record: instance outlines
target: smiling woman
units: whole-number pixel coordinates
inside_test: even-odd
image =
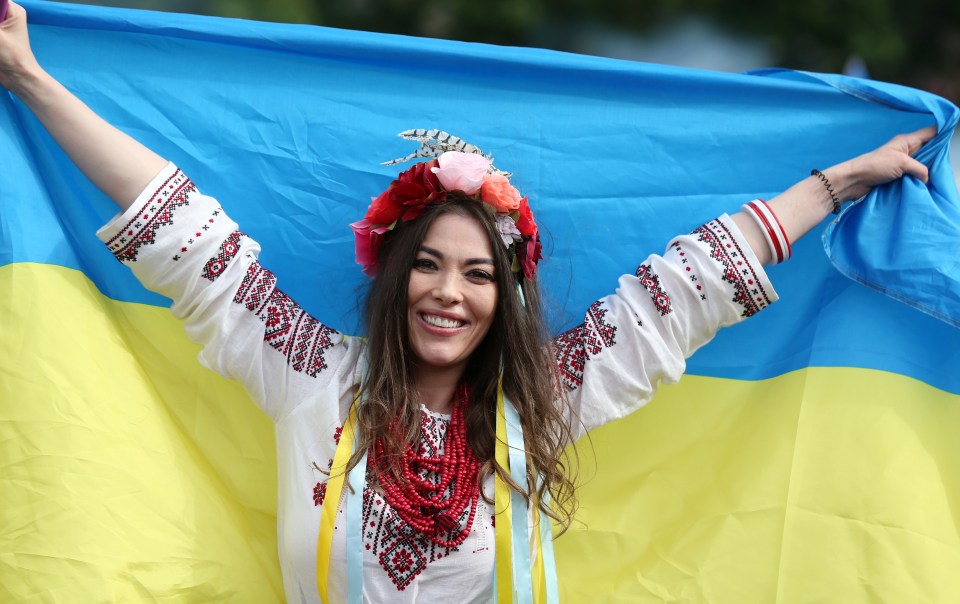
[[[574,500],[566,449],[583,432],[624,416],[649,401],[660,383],[679,379],[687,357],[723,327],[752,316],[778,299],[761,264],[787,260],[793,242],[840,204],[907,172],[925,180],[926,168],[909,157],[934,133],[930,129],[899,137],[874,152],[826,169],[769,201],[748,202],[743,213],[713,219],[638,264],[633,258],[615,293],[590,305],[581,325],[550,340],[545,331],[538,287],[540,243],[530,204],[478,148],[441,131],[408,131],[402,136],[421,145],[408,159],[422,160],[398,176],[354,226],[357,260],[373,278],[364,308],[368,339],[352,338],[318,322],[277,286],[278,277],[259,263],[260,247],[180,170],[102,120],[40,67],[29,48],[24,9],[11,3],[11,16],[0,27],[0,83],[20,97],[85,174],[124,210],[97,233],[117,259],[127,265],[146,286],[170,298],[190,335],[203,346],[201,361],[214,370],[239,380],[275,423],[279,466],[279,550],[288,601],[507,601],[552,595],[549,515],[564,529],[570,524]]]
[[[473,217],[446,212],[432,222],[421,245],[409,277],[407,317],[410,349],[414,364],[414,379],[425,405],[433,411],[449,413],[452,402],[452,391],[448,385],[458,383],[471,356],[489,331],[496,309],[497,292],[496,271],[490,239],[487,233]]]

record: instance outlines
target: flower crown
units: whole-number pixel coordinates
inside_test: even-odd
[[[513,272],[529,280],[533,279],[542,252],[537,226],[527,200],[509,182],[510,174],[494,168],[491,156],[486,156],[476,147],[443,131],[416,129],[399,133],[400,138],[421,142],[421,148],[409,155],[383,164],[392,165],[423,157],[434,158],[416,164],[399,175],[384,192],[374,198],[363,219],[350,225],[355,235],[356,260],[368,277],[377,275],[377,253],[383,236],[401,225],[419,217],[428,206],[445,203],[451,195],[475,200],[494,216],[498,232],[510,255]]]

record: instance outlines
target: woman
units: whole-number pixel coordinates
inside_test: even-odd
[[[355,228],[363,263],[380,270],[367,304],[369,345],[316,323],[276,288],[276,278],[256,262],[258,247],[177,169],[103,122],[40,69],[30,52],[23,9],[14,5],[0,30],[0,82],[28,105],[91,180],[126,211],[101,232],[113,252],[153,288],[176,299],[175,312],[187,318],[191,336],[204,343],[203,362],[242,381],[277,425],[281,473],[280,549],[288,600],[316,600],[317,563],[331,567],[330,600],[342,600],[358,582],[346,580],[354,552],[362,552],[363,590],[369,600],[405,601],[419,597],[461,601],[490,600],[495,547],[494,509],[496,474],[511,491],[526,496],[531,510],[569,518],[571,487],[561,467],[560,450],[580,432],[627,413],[649,399],[659,379],[677,379],[686,357],[721,326],[750,315],[776,298],[759,265],[788,258],[789,245],[841,203],[906,172],[925,179],[926,169],[909,157],[933,132],[914,133],[801,182],[767,204],[756,203],[732,218],[712,221],[690,236],[678,238],[663,257],[651,257],[621,281],[620,293],[591,307],[584,325],[561,336],[545,349],[535,278],[538,252],[535,224],[518,197],[481,162],[468,185],[443,181],[456,164],[472,159],[451,153],[434,164],[419,163],[379,198],[386,210],[414,208],[395,217],[376,204]],[[529,475],[495,456],[500,374],[504,395],[516,408],[533,471]],[[349,496],[332,497],[341,467],[369,469],[361,498],[362,545],[351,545]],[[337,448],[354,434],[340,429],[356,408],[356,447]],[[749,266],[746,279],[721,261],[734,255]],[[484,180],[505,190],[505,199],[484,198]],[[744,295],[742,285],[750,279],[762,286],[759,299]],[[695,272],[704,291],[688,286],[687,272]],[[318,555],[317,533],[334,539]],[[353,408],[359,383],[365,400]],[[322,513],[333,516],[324,531]],[[509,516],[497,515],[497,530]],[[373,256],[374,236],[382,243]]]

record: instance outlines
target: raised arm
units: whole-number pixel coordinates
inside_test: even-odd
[[[834,208],[835,203],[841,203],[856,199],[866,194],[874,187],[894,180],[908,174],[927,182],[928,172],[927,167],[912,157],[924,143],[936,134],[936,127],[930,126],[911,133],[897,136],[878,149],[823,170],[823,178],[812,176],[799,182],[781,194],[768,201],[767,205],[779,221],[789,242],[794,242],[823,220]],[[774,259],[760,226],[752,217],[742,212],[732,216],[758,258],[764,264],[770,264]],[[828,191],[828,183],[833,192]]]
[[[566,398],[583,425],[572,424],[572,430],[591,429],[630,413],[650,400],[660,383],[674,383],[686,369],[686,359],[714,336],[717,330],[757,313],[778,298],[760,264],[775,261],[759,221],[743,212],[708,222],[690,234],[676,238],[662,255],[653,255],[641,262],[634,274],[621,277],[616,294],[600,300],[589,308],[582,324],[552,340],[557,376],[566,393]],[[791,244],[820,222],[837,204],[860,197],[876,186],[909,174],[927,181],[927,168],[910,156],[936,133],[933,127],[896,137],[880,148],[822,171],[833,193],[818,176],[803,180],[765,204]]]
[[[27,15],[24,8],[11,2],[6,20],[0,23],[0,85],[11,91],[25,103],[77,166],[98,188],[123,209],[127,208],[167,163],[164,159],[102,119],[44,70],[37,61],[30,47],[27,26]]]

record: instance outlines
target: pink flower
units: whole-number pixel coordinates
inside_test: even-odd
[[[445,190],[450,192],[459,191],[468,196],[472,196],[480,189],[485,175],[491,164],[490,160],[478,154],[449,151],[442,154],[438,159],[438,167],[431,168]]]
[[[350,225],[355,234],[355,250],[356,262],[363,267],[363,273],[371,277],[377,276],[377,252],[381,242],[382,235],[390,230],[390,225],[378,225],[365,219]]]
[[[510,184],[507,178],[499,174],[485,174],[480,191],[482,201],[494,207],[498,213],[507,213],[518,209],[520,204],[521,197],[519,192]]]

